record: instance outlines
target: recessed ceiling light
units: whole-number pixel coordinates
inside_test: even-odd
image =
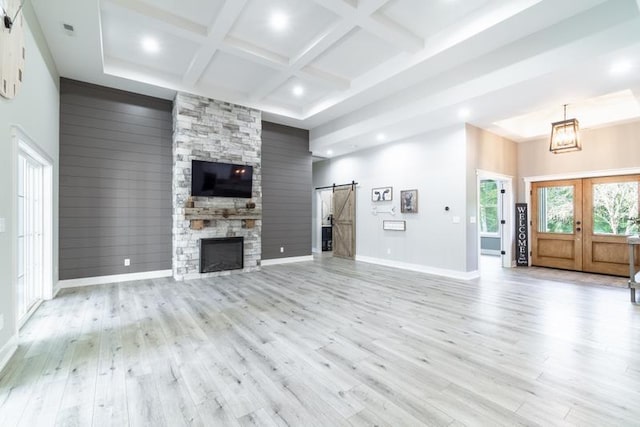
[[[620,61],[616,63],[613,64],[610,69],[610,73],[613,75],[620,75],[628,73],[632,68],[632,64],[630,61],[624,60],[626,61]]]
[[[381,141],[385,141],[386,139],[386,135],[382,133],[378,133],[380,134],[377,134],[376,139],[381,142]]]
[[[459,118],[463,119],[467,119],[470,115],[471,113],[469,109],[467,108],[463,108],[459,110],[458,113]]]
[[[159,52],[160,48],[160,46],[157,40],[153,38],[149,37],[145,37],[142,41],[142,46],[144,50],[148,53],[155,53]]]
[[[332,150],[328,150],[327,153],[327,155],[331,156],[333,153],[333,151]]]
[[[273,29],[277,31],[281,31],[285,30],[288,26],[289,21],[289,17],[284,13],[280,11],[274,11],[270,17],[270,24]]]
[[[304,93],[304,89],[302,86],[298,85],[295,85],[293,89],[293,94],[298,97],[302,96]]]

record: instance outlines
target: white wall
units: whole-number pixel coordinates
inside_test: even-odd
[[[58,247],[58,190],[59,105],[58,74],[30,3],[26,2],[24,11],[27,24],[25,34],[26,60],[23,86],[19,94],[12,100],[0,99],[0,218],[5,218],[7,231],[0,233],[0,313],[4,318],[4,327],[0,332],[0,352],[16,333],[16,302],[14,287],[16,225],[15,203],[14,199],[16,168],[16,151],[11,135],[11,126],[19,126],[54,162],[54,212],[53,235],[54,258],[53,282],[57,283]],[[0,354],[1,361],[5,354]]]
[[[469,271],[466,258],[467,246],[466,236],[467,158],[467,147],[464,125],[455,127],[414,138],[410,140],[386,145],[330,160],[313,163],[313,187],[347,183],[353,180],[359,183],[356,194],[356,255],[389,263],[403,263],[429,271],[448,273],[465,273]],[[389,205],[395,206],[397,214],[393,216],[386,214],[372,215],[372,207],[388,205],[371,202],[371,188],[393,186],[393,200]],[[400,190],[418,189],[418,214],[400,214]],[[384,219],[406,220],[407,232],[383,231],[382,224]],[[453,216],[459,216],[461,223],[453,224]],[[451,210],[445,211],[447,205]]]
[[[593,129],[582,129],[580,133],[582,147],[582,151],[557,154],[549,152],[549,137],[521,143],[518,146],[517,157],[519,181],[519,201],[525,202],[526,198],[523,178],[550,175],[615,170],[640,167],[640,121],[636,121],[617,125]]]
[[[467,212],[469,216],[478,216],[478,192],[477,183],[478,171],[489,172],[499,175],[517,177],[517,158],[518,144],[510,140],[483,129],[467,124],[466,128],[468,169],[467,170]],[[477,223],[467,223],[467,270],[474,270],[478,268],[478,250],[479,228]],[[514,206],[507,206],[507,227],[511,227],[510,215],[514,210]],[[510,242],[512,249],[511,253],[515,254],[515,241]],[[509,241],[504,243],[509,246]],[[514,203],[517,198],[513,197]]]

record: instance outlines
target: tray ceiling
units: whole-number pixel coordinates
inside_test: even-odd
[[[410,137],[467,121],[519,139],[528,136],[513,134],[517,126],[504,129],[498,125],[506,120],[559,105],[624,90],[636,97],[640,72],[613,79],[607,72],[612,62],[623,58],[630,61],[632,71],[640,62],[640,14],[637,0],[384,0],[32,0],[61,76],[168,98],[176,91],[184,91],[262,109],[269,120],[311,129],[311,148],[315,155],[338,154]],[[73,35],[62,30],[63,22],[75,26]]]

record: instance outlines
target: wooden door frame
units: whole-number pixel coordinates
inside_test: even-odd
[[[635,168],[626,168],[590,171],[585,171],[547,175],[533,176],[523,177],[525,192],[525,202],[527,203],[528,217],[531,221],[532,216],[531,207],[531,202],[532,198],[531,191],[532,182],[577,179],[592,178],[627,175],[640,174],[640,167]],[[531,233],[531,229],[529,225],[528,242],[528,247],[532,248]],[[530,254],[529,259],[529,266],[532,266],[532,258]]]

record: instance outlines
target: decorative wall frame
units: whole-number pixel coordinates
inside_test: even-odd
[[[401,196],[400,200],[401,206],[401,213],[418,213],[418,192],[417,188],[412,190],[404,190],[400,192]]]
[[[388,187],[372,188],[372,202],[381,202],[392,201],[393,193],[392,187]]]
[[[400,220],[384,220],[383,223],[383,230],[398,231],[406,231],[406,221]]]

